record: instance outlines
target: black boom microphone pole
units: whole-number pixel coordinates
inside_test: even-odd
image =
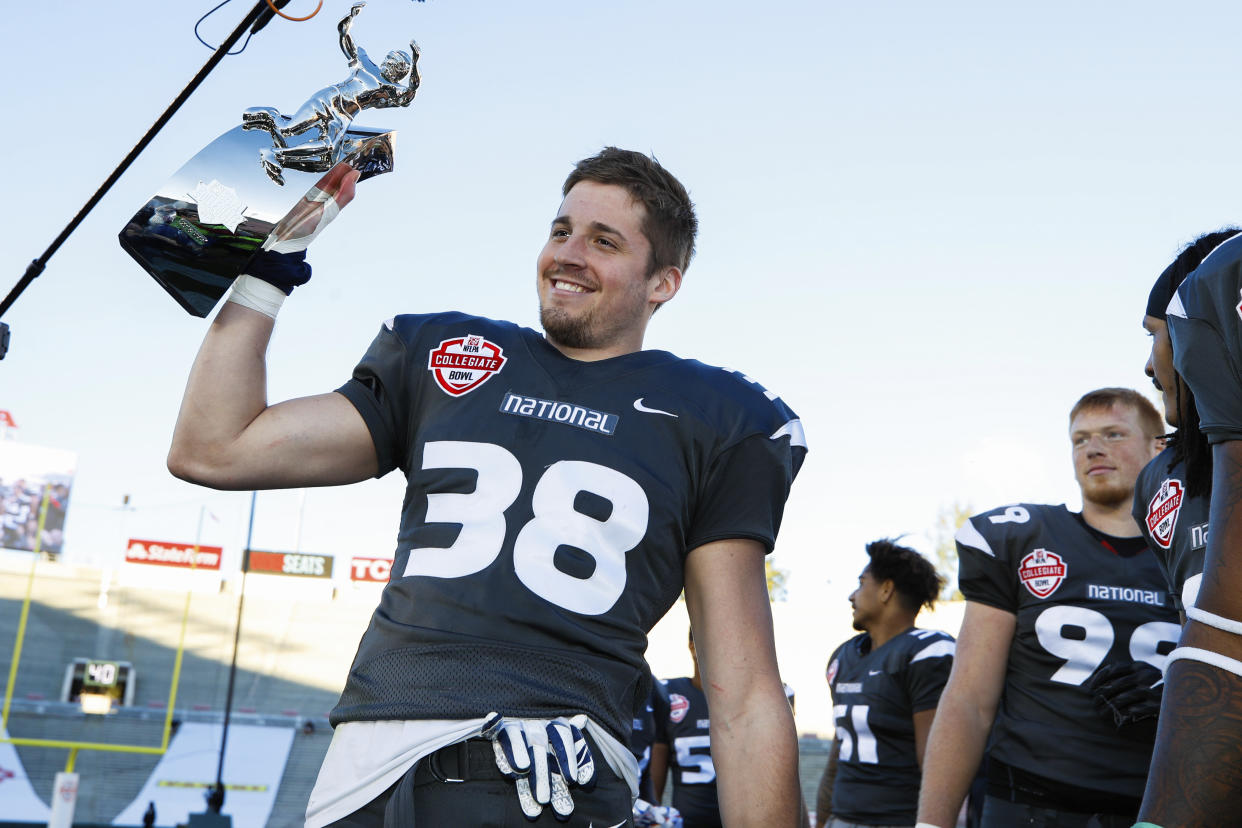
[[[291,0],[259,0],[256,4],[159,118],[152,125],[147,132],[42,254],[32,261],[19,281],[0,304],[0,319],[26,288],[42,273],[48,261],[175,113],[249,28],[251,34],[258,33],[272,18],[276,10],[285,7]],[[11,331],[6,323],[0,322],[0,360],[7,354]]]

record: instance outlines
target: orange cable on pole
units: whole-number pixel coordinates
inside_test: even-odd
[[[321,9],[323,4],[323,0],[319,0],[316,9],[309,14],[303,17],[294,17],[286,14],[275,6],[272,0],[266,0],[268,6],[275,14],[287,20],[295,22],[303,22],[312,18],[318,14]]]

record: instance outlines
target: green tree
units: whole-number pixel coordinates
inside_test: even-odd
[[[765,569],[769,599],[773,602],[782,602],[787,600],[787,584],[789,575],[788,571],[777,567],[773,564],[770,558],[765,558]]]
[[[957,531],[974,512],[973,508],[968,504],[963,504],[956,502],[940,510],[932,534],[937,572],[947,579],[940,595],[941,600],[959,600],[963,597],[958,586],[958,559],[955,538]]]

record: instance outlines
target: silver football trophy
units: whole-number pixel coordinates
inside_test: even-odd
[[[253,107],[242,113],[242,123],[220,136],[191,159],[131,218],[119,235],[120,243],[188,313],[205,318],[285,215],[322,174],[343,161],[361,172],[359,181],[392,170],[395,131],[354,126],[353,119],[365,109],[409,106],[419,86],[418,46],[411,40],[409,53],[395,49],[377,66],[353,40],[350,28],[366,3],[357,1],[338,25],[340,48],[348,60],[350,73],[346,79],[316,92],[290,117],[271,107]]]

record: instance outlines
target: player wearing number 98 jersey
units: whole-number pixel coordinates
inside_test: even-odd
[[[1181,631],[1156,560],[1146,548],[1130,514],[1135,477],[1156,452],[1163,423],[1151,403],[1132,389],[1101,389],[1084,396],[1071,411],[1070,432],[1076,476],[1084,498],[1081,515],[1061,506],[1023,504],[999,508],[970,518],[957,532],[960,589],[968,600],[953,671],[931,732],[918,820],[943,828],[953,821],[987,742],[988,788],[982,817],[986,828],[1008,828],[1056,812],[1059,825],[1130,825],[1138,809],[1155,735],[1149,727],[1119,726],[1110,711],[1100,710],[1089,682],[1100,670],[1141,661],[1159,670]]]
[[[1063,506],[1024,504],[1000,508],[971,518],[958,533],[961,588],[965,598],[1016,613],[1017,625],[1009,654],[1006,684],[989,746],[989,759],[1061,784],[1105,792],[1117,800],[1141,797],[1150,757],[1151,733],[1128,733],[1100,714],[1085,683],[1099,668],[1128,661],[1145,661],[1160,669],[1179,635],[1178,617],[1158,565],[1141,538],[1115,538],[1096,531]]]

